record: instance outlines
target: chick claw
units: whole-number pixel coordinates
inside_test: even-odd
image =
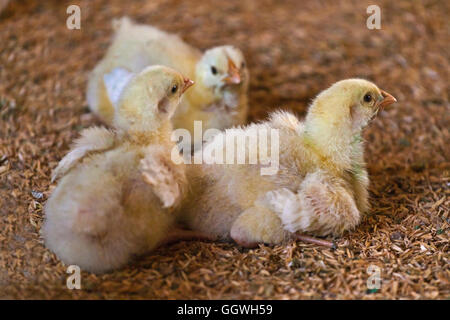
[[[155,157],[147,157],[142,159],[140,163],[140,167],[142,176],[145,182],[152,186],[155,193],[161,200],[164,208],[168,208],[174,205],[180,196],[180,189],[174,178],[169,166],[165,164],[163,159],[155,159]]]

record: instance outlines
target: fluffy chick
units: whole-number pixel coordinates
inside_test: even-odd
[[[194,120],[203,122],[203,129],[213,128],[222,129],[245,123],[247,116],[247,94],[249,75],[242,52],[238,48],[231,46],[221,46],[210,49],[203,53],[185,42],[175,35],[164,32],[152,26],[137,24],[126,17],[114,22],[115,36],[105,56],[90,74],[87,91],[87,100],[91,110],[102,118],[106,123],[110,123],[113,118],[114,111],[105,89],[104,74],[109,73],[112,69],[120,67],[132,72],[138,72],[147,66],[157,64],[171,67],[194,80],[196,85],[183,96],[181,103],[173,118],[174,128],[184,128],[190,131],[193,138]]]
[[[46,216],[42,231],[46,246],[50,249],[66,264],[75,264],[88,271],[99,273],[121,267],[133,257],[152,249],[163,242],[175,220],[174,209],[181,199],[186,184],[184,166],[174,164],[171,159],[171,150],[176,147],[170,139],[171,131],[170,119],[178,104],[182,94],[193,83],[174,70],[160,66],[152,66],[131,77],[128,82],[118,87],[109,89],[117,95],[113,98],[116,108],[114,123],[115,131],[97,127],[84,130],[72,149],[61,161],[54,172],[53,179],[62,178],[46,204],[45,209]]]
[[[261,175],[262,164],[254,165],[237,165],[202,164],[187,166],[187,177],[192,190],[182,205],[183,221],[192,229],[201,231],[212,237],[226,240],[231,238],[243,246],[253,246],[257,243],[275,244],[296,236],[296,232],[304,232],[316,235],[339,235],[360,223],[361,215],[369,209],[367,188],[369,181],[363,154],[363,144],[360,132],[380,109],[396,101],[393,97],[369,81],[358,79],[348,79],[336,83],[318,95],[310,106],[305,122],[300,122],[292,113],[278,112],[271,115],[268,121],[243,128],[230,129],[225,131],[242,137],[252,131],[279,129],[279,169],[275,175]],[[224,132],[214,137],[210,145],[226,154]],[[247,143],[245,149],[248,156],[251,145]]]

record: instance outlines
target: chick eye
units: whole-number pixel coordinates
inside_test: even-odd
[[[367,93],[369,94],[365,94],[363,99],[364,99],[365,102],[370,102],[372,101],[372,97],[371,94]]]
[[[177,85],[173,85],[171,89],[171,93],[173,94],[177,92],[178,86]]]
[[[217,70],[215,66],[211,66],[211,71],[213,75],[216,75],[217,74]]]
[[[241,68],[244,68],[245,66],[245,62],[242,62],[241,64]]]

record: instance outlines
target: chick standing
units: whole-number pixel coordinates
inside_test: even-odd
[[[87,101],[92,111],[100,116],[106,123],[110,123],[113,118],[114,110],[108,97],[103,80],[103,75],[118,67],[123,68],[131,72],[138,72],[148,65],[158,64],[168,66],[177,70],[195,81],[196,85],[183,96],[181,103],[172,120],[175,129],[182,128],[189,130],[194,138],[194,121],[202,121],[203,129],[213,128],[222,129],[244,124],[247,118],[247,93],[249,76],[242,51],[232,46],[222,46],[213,48],[203,53],[197,49],[189,45],[175,35],[169,34],[151,26],[136,24],[126,17],[113,23],[116,32],[112,43],[103,59],[90,74],[87,91]]]
[[[65,263],[78,265],[83,269],[94,272],[103,272],[123,266],[135,255],[141,254],[164,242],[175,219],[174,209],[182,197],[186,183],[184,165],[175,165],[171,159],[171,152],[175,145],[170,139],[171,131],[170,119],[178,104],[182,94],[193,83],[168,67],[152,66],[129,78],[128,82],[109,89],[116,107],[114,123],[116,131],[96,127],[87,129],[82,132],[73,149],[63,158],[54,172],[53,179],[63,177],[49,199],[45,208],[46,217],[43,228],[43,235],[46,245]]]
[[[225,131],[242,137],[252,131],[279,129],[279,169],[275,175],[260,175],[261,165],[231,165],[207,164],[187,166],[187,177],[192,190],[182,205],[183,220],[190,228],[220,239],[232,239],[244,246],[253,246],[257,243],[278,243],[296,236],[297,231],[320,235],[339,235],[360,223],[361,215],[369,209],[367,188],[369,181],[363,154],[362,130],[378,110],[396,101],[394,97],[379,89],[373,83],[359,79],[351,79],[338,82],[318,95],[310,107],[305,121],[301,122],[292,114],[281,112],[272,114],[269,121]],[[214,136],[209,146],[217,147],[225,153],[224,133]],[[250,147],[248,143],[245,149],[248,155]]]

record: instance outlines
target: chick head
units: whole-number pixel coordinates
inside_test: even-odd
[[[248,71],[243,54],[238,48],[227,45],[212,48],[206,51],[196,66],[196,81],[204,87],[211,90],[214,95],[221,95],[222,91],[228,88],[244,87],[248,81]]]
[[[132,76],[126,84],[120,94],[117,102],[114,122],[117,128],[127,130],[132,129],[136,131],[148,131],[157,130],[163,124],[169,121],[180,101],[182,94],[195,82],[186,78],[178,72],[170,68],[163,66],[149,66],[137,74]]]
[[[348,79],[337,82],[317,96],[309,110],[307,118],[314,121],[320,119],[321,122],[327,125],[336,126],[349,125],[352,131],[357,131],[365,127],[368,123],[377,113],[381,109],[397,101],[392,95],[380,89],[373,83],[363,79]]]

